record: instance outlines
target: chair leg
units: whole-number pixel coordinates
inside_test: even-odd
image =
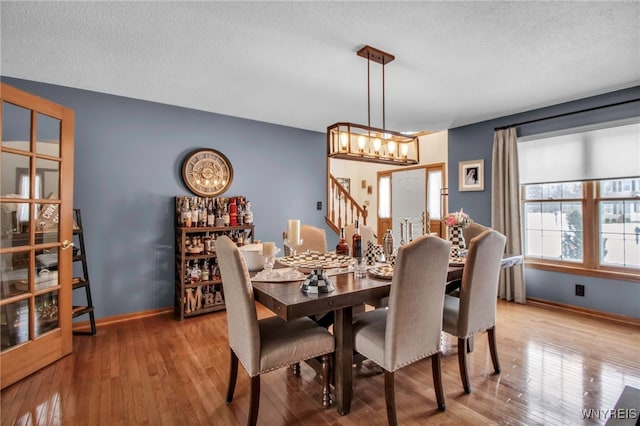
[[[495,326],[488,329],[488,335],[490,352],[494,368],[495,373],[499,374],[501,371],[497,351],[497,343],[495,331]]]
[[[442,382],[441,367],[441,352],[437,352],[437,353],[431,356],[432,366],[432,372],[438,408],[441,411],[445,411],[446,408],[445,399]]]
[[[257,423],[258,414],[259,410],[260,396],[260,375],[257,375],[251,378],[251,383],[250,387],[251,391],[250,396],[250,409],[248,421],[248,426],[255,426]]]
[[[389,426],[397,426],[397,420],[395,404],[394,381],[394,373],[384,370],[385,378],[385,395],[387,412],[388,422]]]
[[[330,365],[330,355],[322,355],[323,386],[323,397],[322,399],[323,407],[328,408],[332,403],[330,391],[331,372]]]
[[[296,363],[292,365],[292,369],[293,375],[299,377],[300,375],[300,363]]]
[[[228,387],[227,391],[226,402],[228,403],[232,402],[237,378],[238,366],[238,357],[231,348],[230,351],[230,365]]]
[[[470,383],[468,375],[467,366],[466,352],[467,344],[467,338],[458,338],[458,355],[459,367],[464,390],[467,394],[471,393]]]
[[[474,346],[474,336],[472,335],[467,338],[467,349],[466,347],[467,353],[469,353],[473,352]]]

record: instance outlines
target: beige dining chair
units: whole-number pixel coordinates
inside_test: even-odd
[[[309,251],[324,253],[328,251],[326,233],[325,229],[306,224],[302,224],[300,227],[300,237],[302,240],[302,245],[297,248],[297,252],[301,253]],[[290,254],[289,249],[285,244],[285,250],[284,255],[289,256]]]
[[[476,237],[471,239],[463,273],[459,298],[448,295],[445,296],[443,315],[443,330],[448,333],[458,338],[458,358],[461,377],[465,392],[470,394],[471,390],[467,365],[467,341],[476,333],[487,331],[488,335],[490,353],[495,372],[500,374],[500,368],[496,345],[496,337],[495,333],[497,294],[499,273],[507,237],[494,230],[487,229]]]
[[[466,243],[467,247],[472,239],[479,235],[486,230],[490,229],[490,228],[475,222],[471,222],[468,227],[462,229],[462,233]]]
[[[300,252],[311,251],[323,253],[328,252],[326,233],[325,229],[306,224],[302,224],[300,227],[300,234],[303,241],[302,245],[299,250]]]
[[[442,328],[442,312],[445,283],[447,277],[450,242],[433,236],[422,236],[399,248],[391,284],[388,308],[369,311],[354,317],[353,328],[355,350],[384,369],[385,395],[388,421],[390,425],[397,425],[394,390],[394,371],[425,358],[431,357],[434,385],[438,408],[444,412],[445,402],[441,374],[441,365],[440,336]]]
[[[486,230],[491,229],[491,228],[485,226],[474,222],[471,222],[468,227],[462,229],[463,236],[465,240],[466,245],[467,249],[471,240]],[[460,288],[462,280],[460,278],[448,282],[447,285],[446,293],[452,296],[459,297],[460,292]],[[471,351],[472,346],[472,342],[470,339],[469,351]]]
[[[226,399],[227,403],[232,402],[236,383],[239,360],[251,378],[250,393],[250,405],[248,425],[255,425],[258,417],[260,393],[260,375],[290,365],[321,356],[323,373],[323,404],[326,408],[331,404],[329,358],[335,350],[335,341],[334,336],[309,318],[302,318],[286,321],[278,317],[270,317],[258,321],[251,280],[244,258],[235,244],[227,236],[219,236],[215,242],[225,297],[228,327],[228,335],[230,350],[230,372]]]
[[[377,244],[377,238],[371,227],[367,225],[359,224],[359,230],[362,237],[362,249],[366,252],[368,246],[368,242],[372,242],[373,244]],[[350,248],[352,247],[352,238],[355,231],[355,225],[353,223],[345,226],[345,237],[346,241]]]

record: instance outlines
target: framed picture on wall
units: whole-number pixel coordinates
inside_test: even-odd
[[[483,158],[478,160],[472,160],[459,162],[459,191],[484,191],[484,162]]]
[[[350,194],[350,178],[348,178],[336,177],[336,180],[343,186],[346,191]],[[342,199],[340,192],[336,192],[336,198],[338,199]]]

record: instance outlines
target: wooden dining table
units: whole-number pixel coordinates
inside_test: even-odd
[[[349,414],[352,397],[353,365],[353,329],[352,324],[354,308],[377,301],[389,295],[392,281],[388,279],[376,278],[369,275],[362,278],[354,278],[354,273],[341,273],[331,277],[336,289],[330,293],[306,294],[300,291],[301,282],[267,282],[253,281],[254,299],[283,319],[287,320],[323,314],[334,310],[335,318],[333,331],[336,341],[335,366],[335,399],[337,412],[341,415]],[[449,282],[462,278],[463,266],[449,266],[447,279]],[[503,266],[510,266],[522,262],[522,256],[504,256]]]

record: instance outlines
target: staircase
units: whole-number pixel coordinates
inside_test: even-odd
[[[367,225],[367,211],[366,206],[360,206],[357,202],[333,175],[329,174],[327,196],[327,214],[325,218],[328,225],[332,229],[339,235],[341,228],[353,223],[357,220],[363,225]]]

